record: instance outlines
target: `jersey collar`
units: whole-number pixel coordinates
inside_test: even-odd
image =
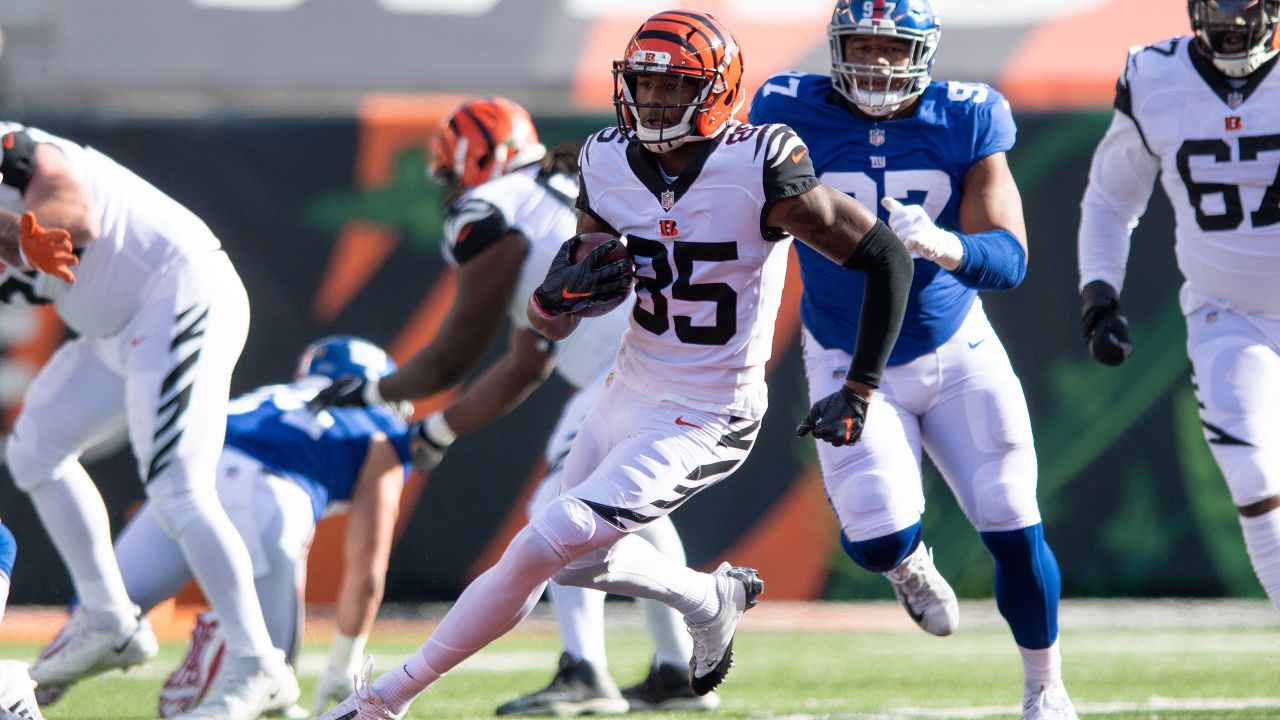
[[[710,140],[697,143],[697,150],[681,173],[672,183],[668,184],[658,166],[658,155],[643,149],[643,145],[637,141],[630,142],[626,150],[627,161],[633,173],[659,202],[663,202],[663,192],[671,193],[670,202],[662,204],[667,210],[676,203],[697,179],[714,149],[719,146],[727,132],[723,130],[718,136]]]
[[[1223,103],[1234,109],[1242,105],[1267,77],[1276,63],[1277,58],[1273,58],[1256,69],[1245,78],[1244,84],[1238,88],[1232,86],[1198,47],[1197,41],[1193,38],[1188,44],[1188,54],[1193,67],[1205,82]]]

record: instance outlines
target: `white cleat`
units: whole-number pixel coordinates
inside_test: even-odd
[[[134,605],[126,615],[114,610],[89,611],[82,608],[76,610],[68,623],[32,666],[30,672],[31,676],[39,685],[51,688],[65,688],[80,680],[117,668],[126,669],[154,657],[158,651],[158,643],[148,621],[142,617],[138,608]]]
[[[1078,716],[1061,680],[1048,685],[1024,685],[1023,708],[1022,720],[1078,720]]]
[[[212,686],[202,703],[189,712],[176,716],[174,720],[255,720],[263,714],[284,712],[299,700],[300,692],[294,673],[285,661],[283,652],[274,649],[265,656],[233,657],[225,654]]]
[[[225,654],[225,644],[216,615],[210,611],[197,615],[197,622],[192,634],[188,651],[182,662],[167,678],[159,694],[157,707],[160,718],[172,718],[196,708],[210,689]]]
[[[899,601],[912,619],[925,631],[936,636],[945,636],[954,632],[959,626],[959,609],[956,594],[933,563],[932,552],[921,543],[899,566],[883,574],[890,582]]]
[[[30,677],[25,663],[11,660],[0,660],[0,720],[43,720],[33,691],[35,683]]]
[[[720,610],[716,617],[703,623],[685,622],[693,640],[693,653],[689,665],[690,686],[698,696],[707,695],[723,681],[732,665],[733,653],[732,645],[737,625],[745,611],[756,605],[758,596],[763,592],[764,584],[753,568],[734,567],[723,562],[714,573],[720,600]]]
[[[403,716],[393,713],[387,705],[371,686],[372,656],[365,660],[360,676],[355,677],[355,692],[333,708],[318,717],[317,720],[401,720]]]

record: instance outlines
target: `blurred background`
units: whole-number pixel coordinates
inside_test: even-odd
[[[110,154],[201,215],[222,239],[250,291],[254,323],[234,381],[235,392],[291,377],[297,354],[309,340],[331,333],[356,333],[382,343],[401,361],[429,339],[452,298],[452,278],[439,255],[440,196],[422,172],[426,145],[439,118],[466,94],[504,94],[527,106],[547,144],[579,139],[612,122],[610,64],[640,21],[669,3],[626,0],[5,0],[0,3],[0,117],[51,131]],[[1090,155],[1108,123],[1114,84],[1128,48],[1188,31],[1184,2],[1172,0],[937,0],[944,30],[934,74],[938,78],[989,82],[1010,98],[1021,133],[1009,159],[1023,194],[1032,250],[1028,276],[1020,289],[984,298],[1029,396],[1040,462],[1040,496],[1046,531],[1062,565],[1064,596],[1260,596],[1225,487],[1202,439],[1189,381],[1172,248],[1172,217],[1160,192],[1136,234],[1125,301],[1137,348],[1128,364],[1109,370],[1089,360],[1079,333],[1075,233]],[[732,480],[700,495],[675,516],[694,565],[711,568],[721,557],[760,568],[773,599],[891,598],[888,584],[854,567],[841,551],[810,443],[791,434],[808,406],[797,340],[798,283],[793,282],[780,316],[771,373],[771,408],[754,455]],[[525,498],[542,473],[541,450],[569,389],[554,380],[494,429],[460,441],[434,473],[411,480],[385,596],[391,603],[450,599],[492,560],[524,518]],[[827,70],[826,24],[832,0],[704,0],[695,4],[724,18],[744,45],[749,91],[774,72]],[[26,384],[66,332],[48,308],[31,308],[12,292],[0,317],[0,430],[10,428]],[[991,593],[990,561],[936,472],[927,467],[926,543],[935,546],[937,564],[964,598]],[[0,512],[22,543],[11,602],[53,604],[69,600],[70,583],[24,496],[0,477]],[[143,494],[124,440],[92,450],[88,463],[119,529]],[[331,602],[339,572],[341,519],[325,520],[311,552],[309,600]],[[444,399],[418,404],[424,413]]]

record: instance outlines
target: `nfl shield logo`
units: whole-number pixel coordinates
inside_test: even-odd
[[[1228,94],[1227,102],[1230,108],[1235,109],[1239,107],[1243,103],[1244,99],[1243,94],[1238,91],[1233,91]]]
[[[880,146],[884,144],[886,137],[885,129],[877,128],[872,128],[869,132],[869,142],[874,146]]]
[[[660,204],[664,211],[669,211],[674,204],[675,200],[675,194],[670,188],[662,191],[660,198]]]

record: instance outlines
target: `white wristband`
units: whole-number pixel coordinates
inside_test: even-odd
[[[34,269],[23,250],[21,242],[20,241],[17,246],[17,253],[19,261],[19,269],[24,271]]]
[[[364,650],[368,635],[362,634],[353,637],[346,635],[336,630],[331,644],[328,667],[353,671],[357,669]]]
[[[380,380],[375,378],[366,378],[362,392],[362,398],[367,406],[382,404],[386,402],[380,392],[379,387]]]
[[[448,447],[456,440],[457,434],[449,426],[444,417],[443,411],[438,411],[427,417],[423,424],[425,435],[434,443],[441,447]]]

